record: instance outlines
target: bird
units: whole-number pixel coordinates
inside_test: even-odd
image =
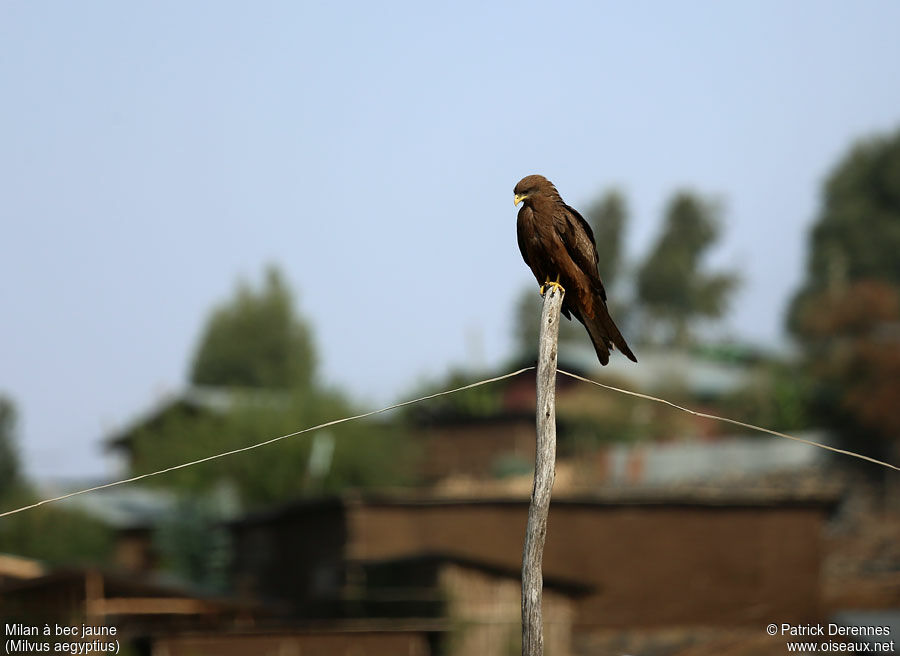
[[[522,204],[517,216],[517,231],[518,245],[524,261],[530,268],[539,284],[542,296],[549,286],[560,287],[565,292],[561,312],[569,321],[573,316],[585,326],[601,365],[608,365],[611,350],[616,348],[633,362],[638,361],[609,314],[606,293],[597,268],[599,259],[592,229],[586,220],[574,209],[565,203],[554,185],[544,176],[535,174],[524,177],[514,186],[514,204]]]

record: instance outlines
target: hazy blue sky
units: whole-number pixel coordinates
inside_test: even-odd
[[[806,231],[816,212],[822,178],[855,137],[895,128],[900,122],[900,2],[654,2],[506,3],[96,2],[6,1],[0,4],[0,388],[17,402],[22,418],[20,437],[30,471],[43,477],[102,474],[98,439],[183,382],[187,363],[209,307],[227,297],[240,275],[257,281],[266,262],[281,264],[314,328],[325,379],[344,386],[369,404],[390,400],[422,377],[468,361],[480,350],[485,366],[497,365],[509,354],[513,299],[532,279],[516,248],[512,187],[523,175],[539,171],[553,180],[569,203],[582,208],[609,184],[622,186],[633,208],[629,250],[636,256],[647,247],[669,194],[684,184],[724,201],[727,236],[712,261],[739,266],[746,278],[729,325],[734,334],[766,344],[780,339],[783,308],[803,269]]]

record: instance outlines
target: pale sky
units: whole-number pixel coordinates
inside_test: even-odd
[[[684,185],[723,200],[726,235],[711,262],[740,268],[745,281],[727,325],[732,335],[766,345],[780,343],[783,310],[804,269],[806,232],[817,211],[822,179],[854,139],[900,126],[900,3],[891,1],[472,3],[194,2],[7,2],[0,3],[0,391],[12,397],[21,413],[20,442],[29,472],[42,478],[109,475],[98,444],[104,435],[184,383],[188,361],[208,311],[230,295],[239,276],[258,282],[267,262],[281,265],[314,329],[324,380],[342,386],[369,408],[395,399],[424,377],[440,375],[450,364],[496,367],[511,353],[511,313],[517,293],[534,282],[516,247],[512,187],[523,175],[540,172],[554,181],[568,203],[583,209],[609,184],[622,187],[632,208],[629,250],[635,257],[647,249],[670,193]]]

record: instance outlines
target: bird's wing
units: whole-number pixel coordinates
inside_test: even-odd
[[[608,362],[611,345],[615,345],[625,356],[637,363],[636,357],[631,350],[612,319],[605,304],[606,295],[597,266],[599,260],[591,227],[579,213],[565,204],[564,220],[557,222],[559,233],[573,262],[587,276],[594,291],[603,301],[602,306],[586,313],[576,313],[576,317],[585,325],[593,343],[600,363],[605,366]]]
[[[593,232],[588,222],[582,217],[578,211],[567,205],[563,204],[561,214],[556,222],[557,229],[569,255],[578,268],[588,277],[596,291],[605,302],[606,300],[606,293],[599,275],[598,266],[599,259],[594,240]]]

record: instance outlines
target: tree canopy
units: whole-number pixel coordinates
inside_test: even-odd
[[[104,524],[80,511],[65,507],[47,506],[30,510],[4,518],[0,524],[0,551],[43,560],[51,563],[102,562],[107,559],[111,544],[111,532]],[[32,504],[38,500],[21,469],[16,443],[17,410],[11,398],[0,395],[0,500],[5,510]]]
[[[300,316],[286,283],[277,269],[269,268],[259,291],[242,282],[231,299],[212,310],[193,361],[190,382],[224,391],[212,405],[173,406],[162,417],[139,428],[130,438],[131,468],[137,474],[264,441],[359,411],[342,392],[320,385],[314,376],[315,347],[307,321]],[[210,492],[224,485],[233,490],[240,501],[253,504],[281,500],[303,494],[404,482],[411,479],[405,434],[395,426],[377,422],[347,424],[329,429],[327,457],[313,455],[312,443],[318,433],[298,436],[264,448],[184,469],[156,479],[152,483],[192,494]]]
[[[900,393],[900,211],[900,130],[893,134],[860,141],[838,162],[825,183],[821,209],[810,233],[806,278],[792,301],[788,313],[788,327],[803,349],[806,365],[816,381],[812,404],[816,419],[833,428],[856,447],[892,459],[898,452],[900,429],[896,408]]]
[[[401,427],[376,421],[349,423],[313,433],[298,435],[268,446],[173,472],[153,479],[149,483],[193,495],[211,493],[223,486],[232,489],[241,503],[253,505],[281,501],[309,494],[400,484],[410,481],[409,441]],[[290,393],[271,402],[238,404],[222,412],[171,412],[161,423],[141,428],[132,438],[132,472],[138,474],[262,442],[331,420],[358,413],[359,409],[337,391],[315,389],[300,393]],[[328,439],[332,449],[324,466],[314,466],[313,445],[316,439]]]
[[[613,291],[622,269],[624,258],[624,241],[628,220],[628,211],[625,197],[619,190],[610,189],[588,207],[585,216],[593,230],[599,259],[598,264],[599,273],[609,296],[614,296]]]
[[[4,396],[0,395],[0,498],[6,497],[21,481],[20,465],[15,438],[16,420],[16,410],[12,401]]]
[[[739,279],[734,271],[706,272],[702,266],[702,258],[721,235],[717,208],[713,203],[687,191],[680,191],[673,196],[665,212],[664,222],[656,241],[637,271],[637,301],[646,316],[645,325],[652,325],[660,339],[667,343],[685,345],[692,338],[691,327],[697,319],[719,319],[726,310],[730,295],[737,287]]]
[[[263,287],[257,291],[244,282],[239,284],[234,297],[214,310],[207,323],[191,367],[190,379],[193,384],[202,385],[284,389],[293,388],[307,388],[312,385],[315,368],[315,360],[310,328],[305,320],[298,316],[291,292],[278,269],[271,267],[267,270]]]
[[[900,129],[893,134],[864,140],[854,145],[831,172],[824,186],[821,210],[809,234],[809,249],[805,280],[792,301],[788,316],[788,326],[794,335],[803,338],[804,329],[801,315],[809,302],[815,303],[815,297],[827,290],[839,290],[854,282],[862,280],[880,280],[900,287],[900,169]]]

